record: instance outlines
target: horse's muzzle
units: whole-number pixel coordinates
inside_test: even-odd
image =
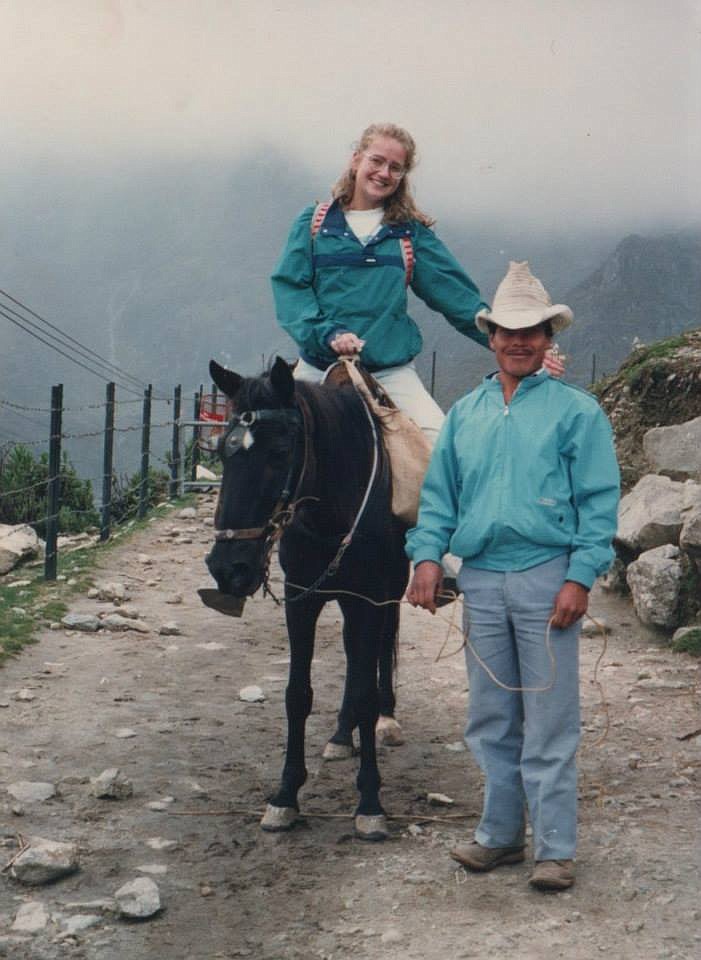
[[[260,563],[256,562],[258,550],[252,549],[250,544],[240,544],[236,545],[226,542],[217,542],[206,558],[206,563],[211,574],[215,580],[220,592],[238,597],[245,597],[253,595],[260,586],[263,578]],[[238,556],[232,556],[235,549]]]

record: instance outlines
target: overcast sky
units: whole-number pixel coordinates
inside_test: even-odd
[[[350,145],[368,122],[387,119],[406,126],[418,141],[421,163],[415,179],[420,206],[434,213],[450,209],[529,222],[557,219],[699,222],[699,170],[701,166],[701,0],[351,0],[345,4],[324,0],[0,0],[3,166],[56,163],[57,169],[128,169],[160,159],[234,162],[252,149],[289,151],[310,165],[322,195],[348,155]]]

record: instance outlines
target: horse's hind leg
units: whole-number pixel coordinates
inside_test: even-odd
[[[381,781],[377,763],[375,736],[375,727],[379,713],[379,703],[377,679],[378,663],[378,631],[382,623],[376,611],[361,602],[343,600],[341,605],[344,616],[344,642],[347,659],[347,685],[351,722],[358,727],[360,736],[360,767],[356,782],[360,797],[355,814],[355,833],[364,840],[384,840],[388,835],[386,817],[380,802],[379,793]]]
[[[311,711],[313,695],[310,679],[315,627],[323,602],[307,601],[298,604],[286,604],[286,615],[290,647],[290,663],[289,680],[286,692],[286,707],[288,726],[286,758],[278,791],[270,800],[261,822],[262,829],[273,832],[290,829],[297,820],[299,810],[297,798],[298,792],[307,779],[304,742],[306,721]]]
[[[380,645],[378,667],[379,709],[379,715],[375,730],[378,745],[398,746],[404,743],[401,727],[394,716],[395,706],[395,697],[394,686],[396,657],[395,652],[399,617],[397,606],[388,607]]]

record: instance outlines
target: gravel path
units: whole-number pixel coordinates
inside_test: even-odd
[[[674,654],[636,622],[629,604],[595,591],[590,608],[612,628],[604,646],[601,634],[582,641],[582,691],[585,727],[580,760],[580,843],[577,885],[555,897],[528,888],[529,862],[477,876],[463,872],[447,856],[452,843],[470,837],[480,809],[479,771],[460,745],[467,693],[459,635],[448,635],[449,607],[441,620],[404,608],[398,682],[398,715],[407,738],[404,747],[380,749],[384,807],[394,817],[390,841],[375,846],[352,837],[355,763],[323,763],[319,757],[340,700],[343,674],[339,620],[335,606],[322,615],[314,666],[315,704],[308,726],[308,781],[300,796],[305,820],[289,835],[264,835],[256,822],[280,772],[284,745],[284,694],[288,656],[282,611],[269,600],[249,600],[241,620],[229,619],[201,606],[195,590],[211,584],[202,561],[211,537],[212,499],[200,498],[197,519],[161,519],[104,557],[94,579],[124,583],[146,632],[49,630],[0,672],[0,722],[2,730],[0,805],[3,867],[18,852],[19,837],[76,843],[81,869],[53,883],[29,888],[3,871],[0,883],[0,956],[40,960],[74,956],[102,960],[213,960],[217,958],[419,960],[564,957],[697,958],[700,950],[698,782],[700,771],[699,665],[690,657]],[[158,887],[163,909],[148,919],[132,922],[108,909],[117,889],[139,877],[149,877]],[[91,779],[116,766],[134,786],[126,799],[99,799],[91,794]],[[57,793],[45,800],[18,800],[17,783],[51,783]],[[115,605],[81,596],[71,606],[74,613],[115,612]],[[251,684],[263,688],[264,702],[243,703],[238,692]],[[428,793],[442,793],[456,801],[448,807],[429,804]],[[158,633],[171,620],[180,634]]]

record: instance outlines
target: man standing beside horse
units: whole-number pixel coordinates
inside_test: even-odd
[[[539,889],[562,890],[574,883],[577,791],[575,757],[579,736],[578,634],[593,581],[610,566],[617,517],[619,478],[610,425],[595,399],[589,394],[549,375],[542,362],[554,334],[572,323],[571,309],[553,304],[541,283],[531,274],[527,263],[512,263],[496,294],[492,312],[481,311],[475,319],[495,354],[499,370],[452,407],[437,442],[423,487],[418,523],[407,535],[407,549],[416,569],[406,596],[412,604],[434,612],[442,580],[441,558],[448,550],[464,560],[457,583],[463,594],[470,696],[466,741],[486,777],[483,811],[473,842],[457,846],[450,855],[470,870],[481,871],[524,860],[526,808],[532,825],[535,868],[529,882]]]

